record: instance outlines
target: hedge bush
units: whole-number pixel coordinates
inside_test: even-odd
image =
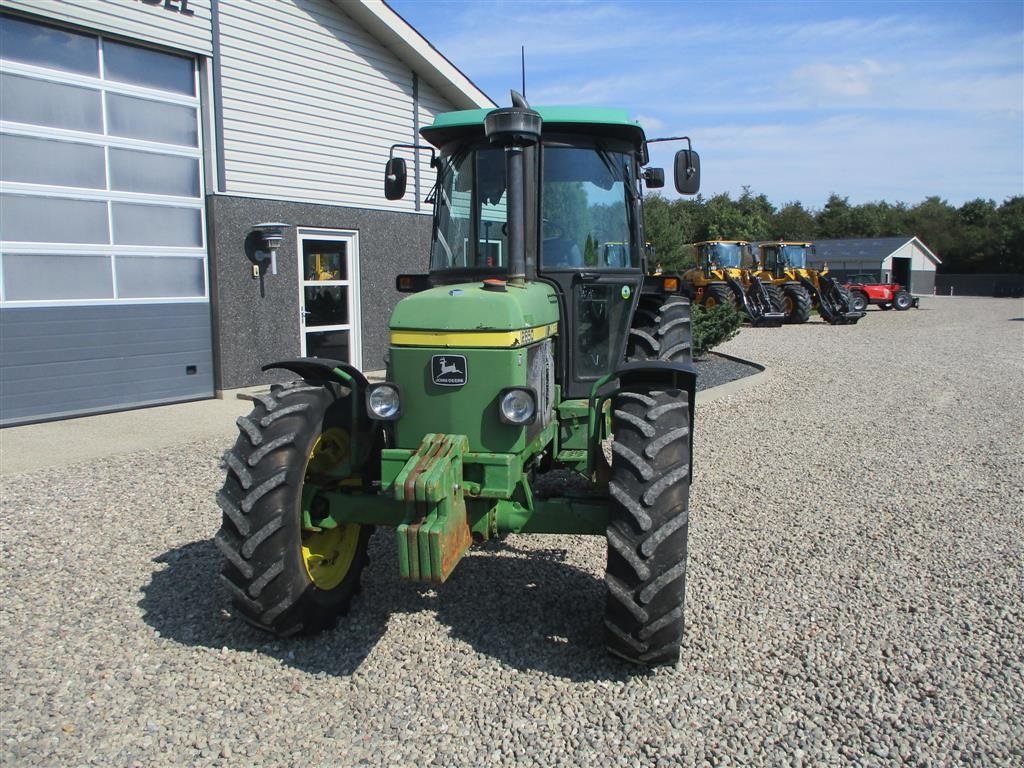
[[[710,309],[706,309],[702,306],[694,304],[691,309],[692,333],[692,351],[693,357],[698,359],[706,357],[707,353],[716,346],[736,336],[743,321],[741,313],[731,305],[725,304],[719,304]]]

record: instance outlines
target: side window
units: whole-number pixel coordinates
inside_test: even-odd
[[[447,171],[439,188],[437,228],[431,259],[431,269],[487,268],[503,266],[507,261],[506,206],[504,156],[500,150],[484,149],[469,153],[455,160]]]
[[[545,147],[543,185],[541,266],[546,269],[613,268],[631,267],[636,256],[630,247],[630,219],[627,204],[625,167],[630,160],[625,153],[608,152],[595,148],[567,147]]]

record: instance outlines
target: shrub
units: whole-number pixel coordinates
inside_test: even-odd
[[[742,323],[742,316],[738,310],[731,305],[719,304],[709,310],[696,304],[691,307],[692,333],[692,351],[694,358],[704,358],[712,348],[732,338],[737,334]]]

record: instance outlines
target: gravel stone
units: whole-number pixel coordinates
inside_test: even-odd
[[[1024,751],[1024,322],[1024,303],[1015,300],[924,298],[921,311],[870,312],[857,326],[831,327],[818,320],[778,329],[745,329],[721,350],[768,366],[756,385],[699,406],[695,434],[686,638],[679,666],[646,671],[606,656],[602,648],[605,542],[584,536],[514,536],[473,549],[445,585],[427,587],[398,579],[393,535],[375,536],[361,594],[338,629],[315,638],[276,640],[235,619],[217,579],[220,556],[211,540],[219,525],[220,455],[233,439],[234,424],[224,424],[224,436],[48,470],[2,476],[0,527],[0,763],[13,766],[208,765],[455,766],[1020,765]]]

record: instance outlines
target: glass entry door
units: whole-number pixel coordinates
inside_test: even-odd
[[[334,359],[361,366],[361,338],[360,329],[357,233],[346,231],[299,229],[298,234],[299,247],[301,352],[303,356]]]

